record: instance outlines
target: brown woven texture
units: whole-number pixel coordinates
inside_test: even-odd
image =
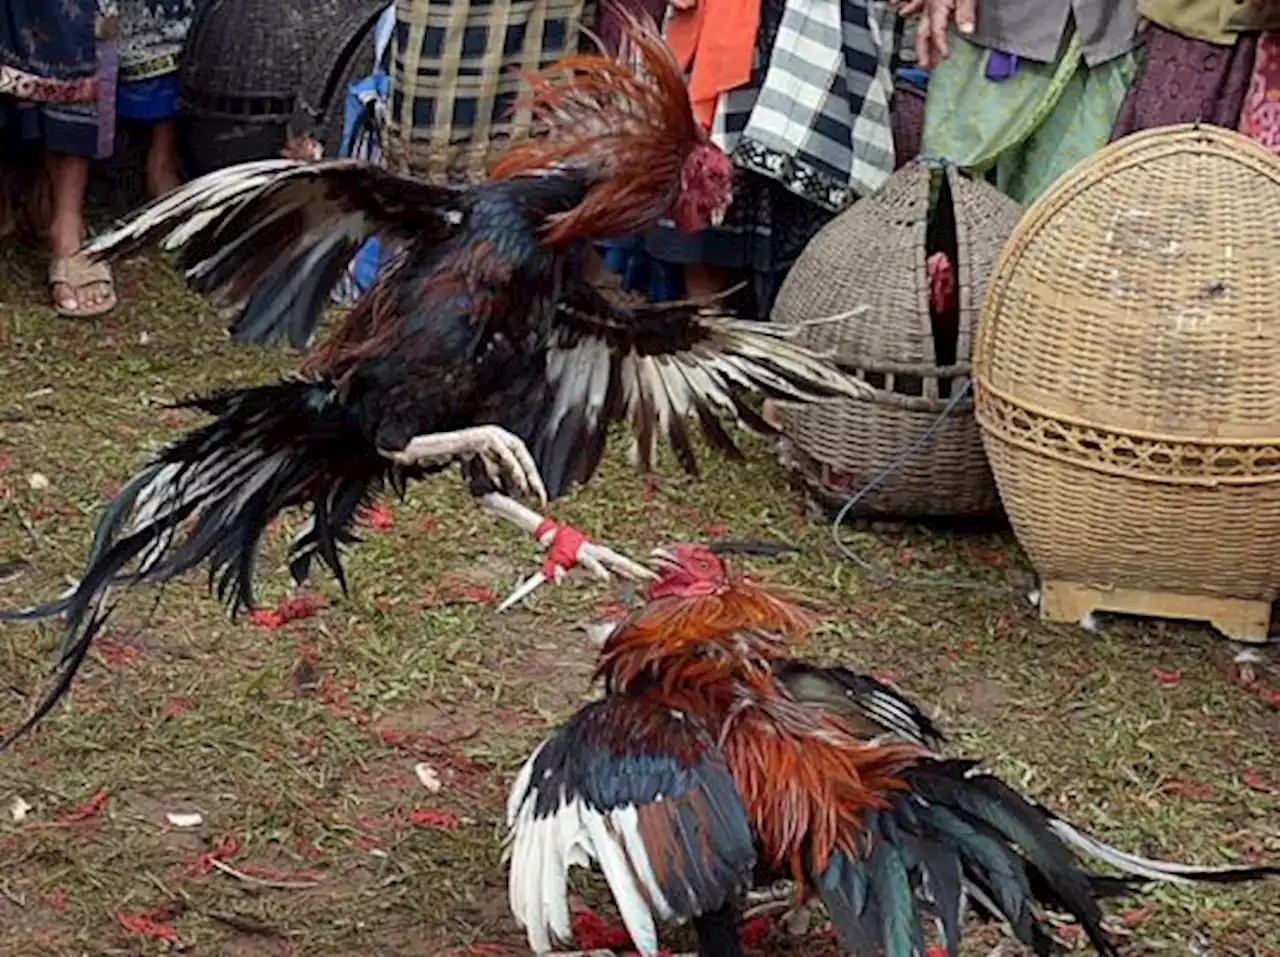
[[[1121,139],[1073,169],[1029,210],[1002,255],[990,288],[974,354],[978,418],[1005,506],[1021,543],[1042,576],[1085,584],[1273,601],[1280,585],[1280,294],[1275,280],[1280,248],[1280,159],[1232,131],[1179,125]]]
[[[780,409],[785,432],[795,445],[810,489],[834,505],[871,480],[921,437],[968,378],[972,333],[998,251],[1018,220],[1018,205],[988,185],[947,169],[955,217],[960,323],[956,365],[937,367],[929,312],[926,250],[931,168],[915,161],[893,175],[880,190],[844,211],[815,236],[785,279],[773,310],[773,319],[786,325],[838,315],[863,306],[863,312],[838,321],[807,324],[798,340],[815,349],[834,351],[845,365],[878,388],[872,401],[842,401]],[[852,510],[854,514],[890,515],[904,518],[979,515],[998,511],[999,501],[973,418],[969,399],[957,406],[930,442]]]

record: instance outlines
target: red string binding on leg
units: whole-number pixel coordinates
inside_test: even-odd
[[[550,519],[543,519],[535,531],[535,537],[540,541],[549,531],[554,531],[554,536],[545,556],[541,572],[549,581],[554,581],[557,568],[567,570],[576,564],[579,549],[590,540],[581,532],[568,524],[559,525]]]

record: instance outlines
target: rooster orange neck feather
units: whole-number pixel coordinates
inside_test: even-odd
[[[738,579],[713,595],[687,598],[672,596],[651,601],[620,624],[605,645],[599,670],[615,693],[643,693],[700,719],[720,741],[768,863],[803,885],[807,861],[812,873],[820,873],[833,852],[860,853],[851,841],[859,831],[859,815],[883,804],[882,794],[903,787],[897,775],[919,757],[920,749],[905,745],[869,745],[841,725],[838,719],[792,701],[773,676],[769,662],[786,656],[789,640],[803,635],[809,619],[803,610]]]
[[[499,160],[490,177],[501,180],[562,168],[582,170],[589,185],[587,196],[576,208],[552,219],[544,238],[551,243],[640,233],[668,214],[679,195],[683,165],[698,147],[710,148],[692,112],[683,73],[654,25],[632,18],[625,23],[619,57],[583,54],[567,57],[542,72],[526,76],[528,90],[515,109],[530,112],[535,123],[545,127],[545,133],[516,144]]]

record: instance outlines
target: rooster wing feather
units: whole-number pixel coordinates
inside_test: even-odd
[[[691,474],[699,473],[688,426],[696,422],[711,445],[734,459],[742,454],[722,423],[725,418],[765,435],[775,432],[747,401],[753,394],[786,401],[811,402],[837,397],[862,398],[869,393],[864,383],[840,371],[824,357],[789,342],[789,331],[772,324],[736,320],[687,302],[626,306],[583,279],[568,280],[553,321],[543,373],[537,381],[512,383],[490,410],[494,421],[522,437],[533,454],[551,496],[562,495],[572,484],[588,481],[600,462],[609,425],[624,422],[633,436],[635,457],[644,469],[651,470],[658,443],[669,443],[682,467]]]
[[[96,258],[116,259],[160,241],[164,249],[176,251],[190,287],[234,315],[229,331],[235,340],[265,345],[286,341],[299,350],[310,342],[330,291],[365,240],[378,233],[393,242],[430,248],[456,233],[467,196],[466,189],[432,185],[352,159],[314,163],[289,160],[262,160],[211,172],[150,203],[122,226],[88,243],[86,252]]]
[[[659,950],[655,921],[682,921],[720,910],[749,887],[756,858],[751,829],[725,758],[703,728],[686,715],[645,698],[611,697],[584,707],[535,751],[519,773],[508,800],[509,893],[514,917],[526,929],[532,950],[546,954],[556,941],[569,940],[568,869],[598,860],[638,952],[649,957]]]

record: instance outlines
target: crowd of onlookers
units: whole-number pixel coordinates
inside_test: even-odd
[[[136,120],[151,127],[145,172],[147,192],[154,197],[175,188],[180,182],[174,125],[178,110],[178,64],[196,0],[60,0],[42,3],[6,3],[0,6],[0,142],[4,189],[0,189],[0,241],[26,233],[42,237],[49,254],[48,278],[53,306],[63,315],[88,318],[109,311],[117,302],[111,273],[107,264],[93,264],[77,251],[86,235],[83,208],[90,163],[112,155],[116,118]]]
[[[508,109],[520,83],[515,70],[546,65],[577,46],[584,26],[613,43],[623,8],[663,19],[671,46],[687,69],[695,111],[736,164],[735,204],[723,225],[691,236],[666,226],[612,247],[605,260],[655,297],[712,293],[747,279],[743,309],[764,317],[785,271],[820,227],[917,153],[949,160],[985,176],[1018,202],[1030,202],[1070,166],[1120,135],[1155,126],[1197,121],[1235,128],[1280,150],[1280,6],[1276,0],[844,0],[823,5],[789,0],[750,0],[740,5],[692,0],[542,0],[508,7],[501,22],[490,5],[457,0],[396,0],[386,160],[429,178],[475,178],[509,139],[530,133]],[[64,316],[100,315],[117,303],[111,271],[77,253],[86,230],[82,212],[89,164],[111,154],[116,120],[140,121],[151,129],[145,169],[147,193],[160,196],[180,183],[174,122],[179,110],[178,62],[197,0],[60,0],[56,3],[6,3],[0,9],[0,240],[25,234],[41,237],[48,251],[50,302]],[[459,38],[460,50],[443,49],[447,37]]]

